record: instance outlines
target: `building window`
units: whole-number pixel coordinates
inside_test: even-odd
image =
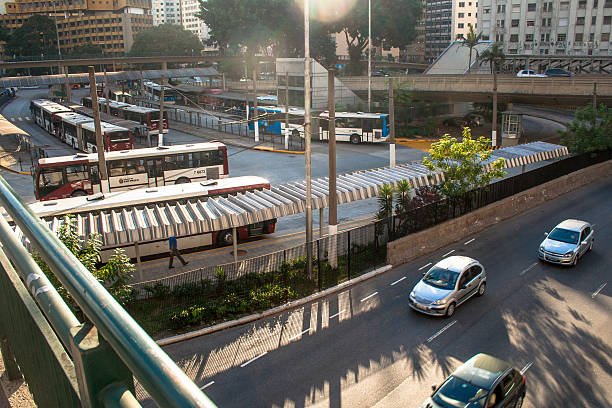
[[[580,26],[584,26],[585,22],[585,17],[577,17],[576,21],[576,25]]]
[[[496,27],[503,28],[504,26],[505,20],[497,20],[496,23]]]
[[[458,13],[458,18],[464,18],[465,14],[463,13]]]
[[[518,43],[518,34],[511,34],[510,37],[510,41],[508,42],[513,43]]]
[[[502,34],[496,34],[496,42],[498,42],[503,43],[504,41],[504,35]]]
[[[490,8],[484,8],[483,10],[483,14],[490,14]]]
[[[603,21],[603,25],[610,25],[612,22],[612,16],[604,16]]]
[[[465,2],[459,2],[459,7],[465,7]]]
[[[565,42],[566,40],[566,34],[564,33],[562,34],[558,34],[557,37],[557,42]]]
[[[552,22],[552,19],[550,18],[543,18],[542,21],[542,26],[545,27],[550,27]]]
[[[458,28],[463,29],[464,27],[464,23],[458,23]]]
[[[512,12],[516,12],[519,13],[520,11],[520,4],[513,4],[512,7]]]
[[[583,33],[575,33],[575,36],[574,41],[577,42],[582,42],[583,40]]]
[[[563,27],[569,26],[568,25],[568,19],[566,18],[560,18],[558,22],[558,26]]]
[[[512,20],[511,21],[511,27],[518,27],[520,22],[520,20],[518,19],[514,19]]]
[[[541,36],[541,40],[540,40],[542,43],[546,42],[547,44],[550,40],[550,34],[548,33],[542,33]]]
[[[535,20],[527,20],[527,25],[528,27],[532,27],[535,26]]]
[[[591,23],[591,25],[596,25],[597,18],[596,16],[592,16]]]
[[[589,36],[589,40],[590,42],[594,42],[595,40],[595,33],[590,33]]]
[[[525,37],[525,42],[533,42],[534,38],[534,35],[532,34],[526,34]]]
[[[578,4],[578,8],[581,9],[586,9],[586,5],[587,1],[585,0],[579,0]]]
[[[604,4],[604,8],[612,8],[612,1],[610,0],[606,0],[606,2]]]
[[[560,4],[560,10],[568,10],[569,8],[569,1],[561,1]]]
[[[506,8],[505,4],[499,4],[497,7],[497,13],[505,13]]]
[[[600,41],[605,42],[609,41],[610,37],[610,33],[602,33],[600,37]]]
[[[597,8],[598,6],[598,0],[593,0],[593,8]]]
[[[528,6],[528,10],[526,11],[536,11],[536,3],[529,3]]]

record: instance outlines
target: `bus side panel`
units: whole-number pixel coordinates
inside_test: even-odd
[[[185,237],[177,238],[178,246],[181,251],[205,246],[209,246],[213,244],[213,233],[206,233]],[[139,243],[138,246],[138,255],[141,257],[153,255],[169,253],[168,239],[158,241]],[[102,262],[107,262],[112,257],[115,248],[104,247],[102,250]],[[129,258],[136,258],[136,250],[135,245],[122,247]]]

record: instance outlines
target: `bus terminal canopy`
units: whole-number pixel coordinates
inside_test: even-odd
[[[29,134],[9,121],[0,114],[0,137],[4,139],[4,138],[9,137],[14,137],[16,141],[20,143],[20,144],[31,145],[31,138]]]
[[[205,68],[189,68],[158,70],[127,71],[111,72],[107,72],[107,79],[110,81],[133,81],[140,80],[142,71],[142,78],[151,80],[160,79],[163,74],[165,78],[194,77],[192,76],[205,77],[216,77],[222,75],[214,68],[209,67]],[[51,75],[29,76],[7,77],[0,78],[0,87],[25,87],[49,85],[63,85],[66,81],[65,75],[61,74],[59,75]],[[68,75],[70,84],[81,83],[79,84],[89,83],[89,77],[88,73],[76,73]],[[104,74],[100,72],[96,72],[96,83],[104,83]]]
[[[77,228],[81,237],[85,238],[94,233],[99,233],[105,248],[166,239],[170,236],[187,236],[219,231],[300,213],[305,212],[306,185],[304,181],[271,187],[270,190],[255,191],[205,200],[194,198],[177,203],[161,202],[145,206],[136,206],[99,210],[76,214]],[[345,174],[337,176],[337,202],[341,204],[376,197],[382,185],[386,183],[393,185],[407,179],[414,188],[443,182],[443,174],[432,174],[419,162],[398,165],[392,168],[385,167]],[[491,162],[500,158],[505,161],[505,167],[509,168],[558,158],[568,154],[567,147],[541,142],[503,148],[492,152]],[[312,180],[312,209],[318,209],[328,206],[328,177]],[[51,230],[56,232],[64,221],[62,215],[57,214],[42,217]],[[18,238],[28,246],[21,231],[17,228]]]

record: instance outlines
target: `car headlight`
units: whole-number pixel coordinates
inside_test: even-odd
[[[539,247],[539,252],[544,252],[544,247],[542,246]]]
[[[446,303],[447,301],[447,300],[445,297],[444,299],[440,299],[433,302],[431,303],[434,305],[442,305]]]
[[[570,258],[574,255],[574,251],[571,251],[567,253],[563,256],[566,258]]]

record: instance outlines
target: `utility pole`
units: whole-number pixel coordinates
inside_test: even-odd
[[[336,148],[335,125],[335,85],[334,68],[328,69],[328,117],[329,121],[328,126],[328,149],[329,171],[329,192],[329,208],[328,219],[329,227],[328,229],[329,241],[328,255],[330,267],[334,269],[338,267],[337,252],[337,216],[336,175],[337,171],[336,166]]]
[[[288,78],[289,76],[287,71],[285,74],[285,111],[286,109],[285,116],[285,148],[287,151],[289,147],[288,145],[290,135],[289,120],[289,93]]]
[[[371,80],[372,76],[371,65],[372,40],[371,31],[371,0],[368,0],[368,112],[371,112]]]
[[[160,106],[158,126],[159,133],[158,134],[158,146],[163,146],[163,138],[164,122],[163,117],[164,119],[164,110],[165,88],[164,84],[165,80],[164,73],[161,76],[161,85],[160,102]]]
[[[253,86],[254,94],[253,98],[254,102],[254,112],[253,116],[254,122],[254,128],[255,142],[259,142],[259,132],[258,115],[258,111],[257,88],[257,69],[253,69]]]
[[[68,67],[64,67],[65,77],[65,86],[66,100],[69,105],[71,102],[71,93],[70,82],[69,78]]]
[[[390,145],[389,143],[390,151],[390,167],[396,167],[395,140],[395,131],[394,108],[394,98],[393,79],[389,77],[389,109]]]
[[[311,68],[309,40],[309,10],[310,12],[309,0],[304,0],[304,17],[305,29],[304,33],[305,39],[305,58],[304,77],[305,112],[304,119],[305,155],[306,187],[306,244],[307,266],[307,276],[312,278],[313,274],[313,254],[312,239],[313,235],[312,230],[312,207],[311,196],[312,192],[311,179],[311,103],[311,80],[310,75]]]
[[[96,147],[98,155],[98,163],[101,189],[102,193],[109,193],[108,175],[105,158],[105,147],[101,127],[97,92],[94,66],[89,66],[88,68],[90,83],[90,95],[92,102],[92,106],[94,118],[96,142]]]
[[[107,76],[106,65],[104,68],[104,84],[106,104],[106,113],[110,115],[110,91],[108,83]]]
[[[595,110],[597,107],[597,82],[594,82],[593,85],[593,106]]]

